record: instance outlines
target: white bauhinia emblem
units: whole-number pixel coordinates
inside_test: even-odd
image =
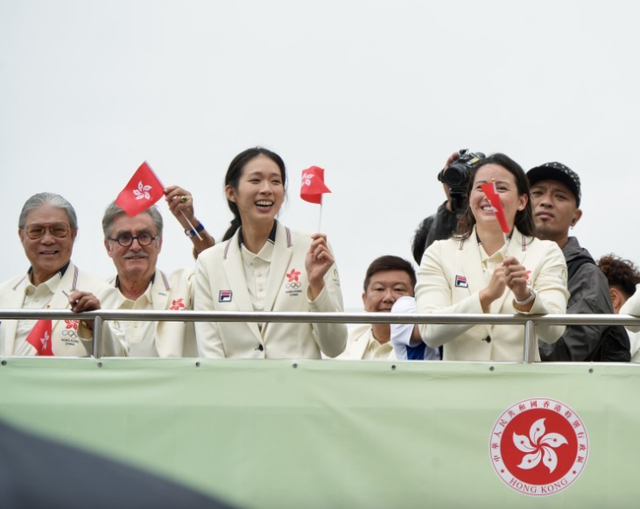
[[[152,188],[152,186],[148,185],[144,185],[142,181],[140,181],[138,185],[138,189],[134,189],[133,192],[137,200],[145,199],[150,200],[151,196],[149,192]]]
[[[513,441],[515,446],[521,451],[526,453],[518,467],[527,470],[537,467],[541,461],[544,466],[548,468],[550,473],[554,471],[558,464],[558,458],[554,449],[562,445],[569,444],[565,437],[558,433],[551,433],[545,434],[546,430],[544,423],[545,419],[543,418],[533,423],[529,432],[529,437],[523,435],[513,434]]]
[[[46,331],[45,330],[44,335],[40,340],[42,345],[42,350],[46,349],[48,342],[50,338],[48,331]]]
[[[311,173],[304,173],[302,177],[302,186],[311,186],[311,180],[315,175]]]
[[[495,423],[490,435],[489,446],[490,459],[497,475],[509,488],[528,496],[549,496],[563,491],[577,481],[586,466],[589,454],[589,437],[584,423],[576,411],[561,401],[543,397],[534,397],[515,402],[502,412]]]

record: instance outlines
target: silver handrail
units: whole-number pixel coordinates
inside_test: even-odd
[[[161,310],[136,311],[132,310],[110,310],[102,309],[78,314],[67,310],[45,309],[41,310],[29,309],[0,309],[0,320],[46,319],[87,320],[94,320],[93,356],[97,358],[101,357],[101,323],[106,320],[137,321],[224,322],[325,323],[370,324],[378,323],[393,324],[460,324],[523,325],[525,329],[523,358],[525,363],[533,363],[536,351],[535,330],[536,325],[603,325],[640,326],[640,319],[629,315],[605,314],[556,314],[552,315],[492,314],[404,314],[378,313],[282,312],[244,312],[194,311],[182,310],[178,312]]]

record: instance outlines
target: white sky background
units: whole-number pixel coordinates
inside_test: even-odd
[[[596,258],[610,251],[640,262],[637,234],[638,164],[637,157],[640,108],[638,7],[632,2],[552,1],[531,3],[504,1],[284,1],[64,1],[0,0],[0,171],[2,187],[0,236],[4,243],[0,282],[25,271],[29,267],[17,234],[18,213],[28,196],[45,190],[62,194],[75,206],[81,224],[72,260],[81,268],[107,278],[115,272],[102,244],[101,218],[107,204],[114,199],[143,160],[148,160],[165,185],[178,184],[193,192],[197,217],[220,239],[231,218],[223,196],[223,177],[232,158],[243,149],[260,144],[280,153],[288,167],[289,197],[280,219],[293,230],[316,231],[320,209],[299,199],[301,170],[314,164],[326,168],[326,183],[334,193],[325,196],[322,225],[334,249],[341,275],[346,309],[360,311],[363,274],[376,256],[393,253],[411,260],[410,245],[415,227],[445,199],[436,175],[451,152],[460,148],[506,153],[526,168],[557,159],[578,172],[583,180],[583,218],[573,232]],[[192,264],[190,243],[164,203],[165,239],[158,266],[168,271]]]

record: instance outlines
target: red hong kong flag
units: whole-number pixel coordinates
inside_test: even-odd
[[[132,217],[146,210],[164,196],[164,187],[156,175],[146,161],[137,169],[137,170],[126,186],[120,193],[115,202],[119,206],[126,212],[128,216]]]
[[[507,221],[505,212],[495,186],[495,182],[491,182],[482,185],[481,187],[486,196],[493,208],[502,231],[506,234],[510,234],[510,228]]]
[[[311,203],[322,204],[322,195],[325,193],[331,193],[331,192],[324,182],[324,169],[316,166],[312,166],[302,171],[301,198],[306,201]]]
[[[51,340],[52,332],[52,321],[44,319],[42,320],[38,320],[34,327],[25,340],[36,349],[36,356],[53,356]]]

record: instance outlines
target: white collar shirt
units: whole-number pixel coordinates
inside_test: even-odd
[[[25,288],[25,294],[23,302],[22,309],[44,309],[49,308],[54,295],[62,278],[63,273],[58,272],[48,280],[35,287],[30,281]],[[16,328],[15,345],[14,355],[18,356],[25,355],[33,348],[30,344],[26,343],[26,339],[38,320],[33,319],[29,320],[19,320]]]

